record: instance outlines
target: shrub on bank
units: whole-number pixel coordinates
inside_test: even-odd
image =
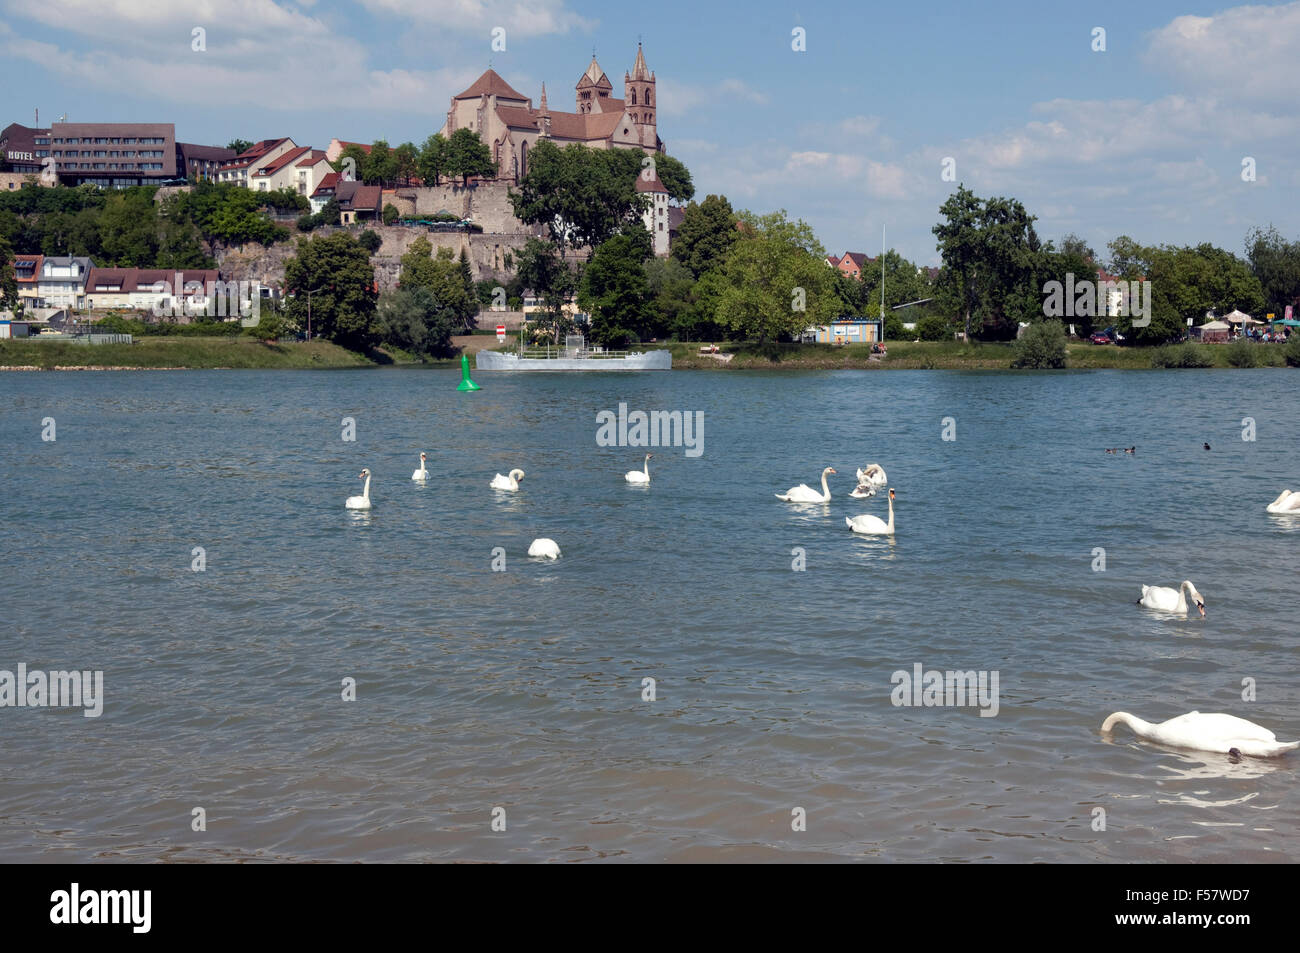
[[[1290,336],[1284,350],[1284,357],[1287,365],[1293,367],[1300,367],[1300,334],[1293,331]]]
[[[945,318],[935,315],[929,315],[919,319],[916,323],[916,336],[924,341],[937,341],[952,340],[953,330],[950,324]]]
[[[1243,339],[1239,339],[1228,345],[1225,350],[1225,355],[1230,366],[1237,368],[1252,368],[1261,365],[1256,345]]]
[[[1047,321],[1034,324],[1024,330],[1014,344],[1016,356],[1012,363],[1012,368],[1045,369],[1060,369],[1066,367],[1067,341],[1063,324],[1059,321]]]
[[[1151,367],[1156,368],[1205,368],[1214,366],[1213,357],[1206,346],[1189,342],[1180,344],[1160,346],[1154,350],[1151,357]]]

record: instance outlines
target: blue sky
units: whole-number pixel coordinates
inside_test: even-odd
[[[443,124],[449,98],[491,65],[522,93],[537,97],[545,80],[552,108],[573,108],[573,87],[595,49],[619,96],[640,35],[659,86],[659,134],[693,172],[699,198],[714,191],[755,212],[782,208],[812,224],[828,250],[879,252],[883,224],[889,245],[925,265],[939,262],[930,230],[955,183],[941,180],[942,160],[953,157],[957,178],[980,195],[1012,195],[1027,205],[1044,239],[1076,231],[1098,250],[1120,233],[1147,243],[1214,243],[1240,254],[1248,227],[1273,222],[1290,238],[1298,237],[1300,2],[1228,6],[1191,0],[1064,4],[1030,0],[871,4],[593,4],[569,0],[209,0],[0,0],[0,47],[7,109],[0,125],[67,116],[79,121],[172,121],[181,140],[212,144],[284,136],[322,148],[331,138],[420,142]],[[505,28],[506,51],[491,50],[493,28]],[[806,51],[791,49],[793,28],[806,30]],[[206,50],[192,50],[195,27],[206,29]],[[1093,51],[1095,27],[1105,29],[1105,52]],[[1254,182],[1241,178],[1244,158],[1254,159]]]

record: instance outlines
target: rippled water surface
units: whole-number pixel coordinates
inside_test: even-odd
[[[459,394],[449,371],[373,370],[354,372],[128,372],[0,374],[3,619],[0,667],[103,669],[106,701],[97,720],[72,709],[0,708],[0,857],[6,860],[631,860],[1278,861],[1296,858],[1300,841],[1296,754],[1271,762],[1180,752],[1097,733],[1104,716],[1120,708],[1155,721],[1193,710],[1231,712],[1300,738],[1299,519],[1263,511],[1283,487],[1300,490],[1294,371],[1001,373],[886,372],[479,375],[483,391]],[[596,445],[597,412],[628,409],[703,411],[703,455],[659,447],[647,489],[625,484],[642,451]],[[970,707],[895,707],[891,673],[922,667],[998,672],[997,717]],[[851,501],[854,468],[879,461],[896,490],[896,540],[851,535],[845,516],[886,512],[884,496]],[[1175,585],[1189,578],[1206,598],[1208,618],[1175,618],[1136,607],[1141,584]],[[772,496],[817,475],[833,465],[829,505],[790,506]],[[374,472],[369,515],[344,510],[363,466]],[[491,475],[518,466],[528,471],[518,495],[488,490]],[[563,547],[557,563],[527,558],[528,542],[547,535]],[[429,452],[429,482],[411,482],[420,449]],[[342,417],[356,418],[356,442],[341,440]],[[207,832],[191,831],[192,809],[206,809]],[[492,808],[505,808],[507,830],[491,831]],[[807,831],[791,831],[793,808],[806,809]],[[40,439],[44,417],[56,419],[56,441]],[[943,417],[955,418],[956,440],[941,440]],[[1243,417],[1254,418],[1257,440],[1242,440]],[[206,551],[206,571],[191,571],[196,546]],[[356,702],[340,698],[347,677],[356,679]],[[655,678],[656,701],[642,700],[644,678]],[[1101,451],[1136,444],[1133,457]]]

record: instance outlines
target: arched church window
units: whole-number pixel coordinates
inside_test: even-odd
[[[632,105],[637,105],[637,94],[635,89],[631,89],[631,101]]]

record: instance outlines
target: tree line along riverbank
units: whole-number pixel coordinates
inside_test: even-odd
[[[397,349],[350,350],[326,341],[266,343],[242,337],[156,337],[125,344],[88,345],[70,342],[23,340],[0,340],[0,368],[49,369],[60,367],[215,369],[327,369],[402,365],[455,366],[459,359],[423,360]],[[891,342],[884,358],[871,355],[869,345],[719,343],[717,354],[702,353],[700,343],[670,343],[674,369],[742,370],[805,369],[1010,369],[1021,353],[1013,343]],[[1066,346],[1065,367],[1075,369],[1232,368],[1300,366],[1300,340],[1284,345],[1239,342],[1232,344],[1182,344],[1159,347],[1121,347],[1072,342]],[[468,354],[479,349],[457,340]]]

